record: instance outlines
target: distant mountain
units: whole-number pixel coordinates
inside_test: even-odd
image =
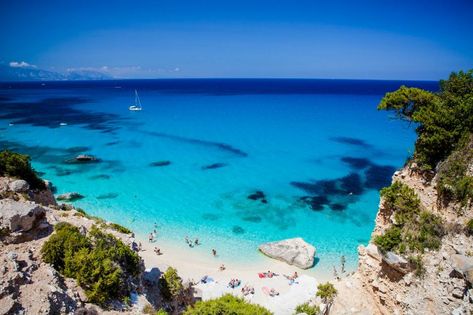
[[[101,80],[112,79],[113,77],[97,71],[85,70],[75,70],[62,73],[40,69],[35,67],[14,67],[7,65],[0,65],[0,81],[43,81],[86,80]]]

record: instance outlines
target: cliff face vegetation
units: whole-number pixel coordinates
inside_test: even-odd
[[[434,93],[415,88],[402,87],[396,91],[388,93],[381,101],[377,109],[394,111],[397,117],[415,125],[417,136],[414,154],[406,163],[405,167],[394,174],[392,185],[381,190],[381,200],[370,245],[359,247],[359,268],[353,275],[336,283],[340,293],[333,307],[333,314],[471,314],[473,310],[473,240],[471,229],[473,222],[473,71],[452,73],[448,80],[440,81],[440,92]]]

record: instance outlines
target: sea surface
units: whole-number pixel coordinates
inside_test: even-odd
[[[375,108],[384,94],[404,84],[434,90],[439,87],[434,82],[319,80],[194,79],[189,80],[134,80],[67,82],[0,83],[0,146],[31,155],[34,168],[54,184],[58,194],[75,191],[86,197],[73,203],[90,213],[127,226],[145,238],[158,225],[158,242],[167,241],[186,248],[184,237],[198,238],[203,245],[192,249],[207,254],[214,247],[222,258],[245,264],[266,259],[257,250],[259,243],[301,236],[317,248],[317,262],[313,271],[328,272],[345,256],[348,270],[356,268],[358,244],[368,244],[379,202],[379,190],[389,184],[393,172],[403,164],[412,151],[415,138],[413,126],[394,119],[391,114]],[[97,163],[81,164],[69,163],[77,154],[92,154],[101,160]],[[127,108],[134,103],[134,89],[139,93],[143,108],[141,112],[131,112]]]

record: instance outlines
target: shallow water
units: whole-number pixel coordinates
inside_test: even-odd
[[[160,239],[181,242],[185,247],[184,237],[197,238],[204,244],[195,250],[208,251],[215,247],[223,258],[245,262],[265,259],[256,251],[259,243],[299,236],[316,246],[319,260],[314,270],[321,271],[330,270],[344,254],[349,269],[356,266],[357,245],[368,243],[379,201],[379,189],[388,184],[394,170],[402,166],[412,147],[415,136],[411,127],[391,118],[389,113],[376,111],[376,105],[385,92],[396,89],[402,82],[317,80],[227,80],[141,81],[128,81],[67,83],[0,84],[0,146],[32,155],[34,167],[57,187],[57,193],[76,191],[87,197],[74,203],[91,213],[134,229],[138,234],[146,235],[157,222]],[[82,153],[91,154],[100,158],[100,163],[72,164],[64,162]],[[133,104],[133,88],[138,88],[144,109],[140,112],[130,112],[127,107]],[[411,82],[411,84],[435,90],[435,84],[427,82]]]

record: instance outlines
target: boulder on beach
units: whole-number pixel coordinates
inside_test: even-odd
[[[84,196],[76,192],[69,192],[67,193],[61,194],[57,196],[57,200],[66,201],[72,201],[84,198]]]
[[[25,232],[30,230],[36,226],[34,225],[45,216],[45,209],[38,205],[34,203],[30,202],[20,202],[9,199],[5,199],[0,201],[0,228],[5,229],[12,232]]]
[[[302,269],[306,269],[311,268],[314,264],[314,258],[316,251],[315,247],[310,244],[306,242],[301,238],[293,238],[280,241],[265,243],[259,246],[259,249],[261,252],[269,257],[283,261],[291,265],[297,266]]]

